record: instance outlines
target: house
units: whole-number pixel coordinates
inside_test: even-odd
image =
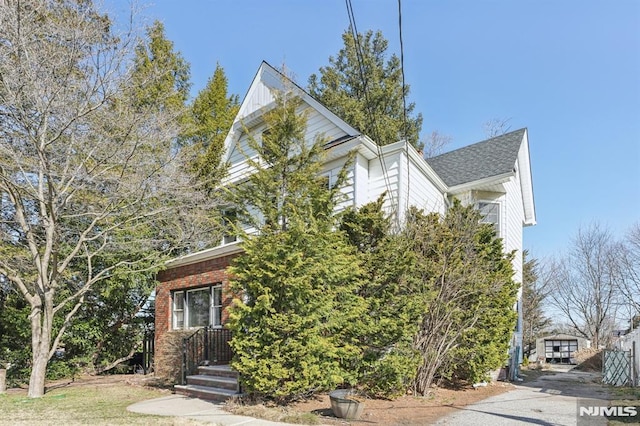
[[[426,160],[408,143],[401,141],[380,147],[366,135],[360,133],[264,61],[254,78],[225,141],[225,159],[230,165],[224,184],[229,185],[243,180],[250,171],[246,158],[253,155],[247,141],[247,132],[257,136],[266,129],[261,116],[274,105],[274,90],[282,90],[285,84],[294,88],[302,100],[301,108],[308,114],[306,136],[309,141],[321,134],[328,140],[323,174],[332,182],[348,160],[349,153],[356,153],[349,166],[347,183],[342,190],[344,197],[337,209],[361,205],[373,201],[386,192],[385,208],[400,224],[410,206],[444,214],[455,197],[464,203],[477,205],[487,222],[493,223],[499,236],[504,239],[506,251],[517,251],[514,261],[515,281],[522,282],[522,228],[536,223],[529,155],[528,134],[526,129],[518,130]],[[229,279],[226,270],[233,258],[241,254],[240,244],[233,235],[228,235],[215,247],[175,259],[167,263],[167,269],[159,274],[156,296],[156,372],[170,362],[162,360],[177,343],[167,343],[189,331],[206,325],[221,329],[227,318],[226,309],[231,302]],[[512,342],[515,349],[521,346],[521,319]]]

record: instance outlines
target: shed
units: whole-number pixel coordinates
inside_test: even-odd
[[[555,335],[543,337],[536,340],[536,352],[538,360],[541,360],[546,363],[559,364],[576,364],[574,353],[579,350],[590,347],[590,341],[584,338],[566,334],[557,334]]]

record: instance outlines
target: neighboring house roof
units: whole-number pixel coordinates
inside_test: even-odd
[[[428,159],[428,163],[444,181],[450,187],[466,183],[503,175],[513,172],[526,129],[522,129],[505,134]]]

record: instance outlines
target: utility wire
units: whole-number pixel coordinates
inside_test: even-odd
[[[403,43],[402,20],[402,9],[401,0],[398,0],[398,25],[399,31],[400,53],[400,66],[402,83],[401,92],[403,104],[403,137],[405,141],[405,148],[407,160],[407,181],[406,200],[405,211],[408,210],[410,202],[410,185],[411,181],[410,164],[408,143],[407,136],[408,131],[407,118],[406,95],[406,91],[404,67],[404,52]]]
[[[404,54],[403,43],[402,20],[402,11],[401,0],[398,0],[398,23],[399,31],[400,53],[400,64],[402,83],[402,89],[403,111],[403,136],[406,141],[407,139],[407,119],[406,96],[405,74],[404,69]]]
[[[372,137],[374,138],[386,188],[390,198],[392,209],[392,215],[395,219],[397,226],[399,227],[398,205],[396,205],[394,193],[392,192],[388,173],[379,141],[378,124],[373,113],[368,93],[367,80],[365,77],[365,70],[362,47],[359,40],[355,17],[351,0],[345,0],[349,19],[349,26],[353,38],[356,51],[356,57],[358,64],[358,68],[363,87],[363,96],[365,100],[365,108],[372,125],[373,133]]]

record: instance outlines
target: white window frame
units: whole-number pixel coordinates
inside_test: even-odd
[[[206,326],[217,328],[222,328],[223,298],[223,292],[222,283],[217,283],[207,286],[179,290],[172,292],[172,310],[171,314],[172,320],[172,330],[184,330],[202,328],[202,325],[194,326],[190,324],[190,312],[189,314],[190,298],[194,293],[204,291],[209,291],[209,301],[208,320]],[[178,318],[182,314],[182,326],[179,325]],[[182,308],[179,307],[178,300],[182,300]]]
[[[237,235],[233,233],[233,230],[231,226],[228,222],[230,219],[237,223],[237,212],[231,209],[227,209],[222,211],[224,233],[222,241],[222,245],[230,244],[238,241]]]
[[[501,211],[502,207],[500,202],[495,200],[481,200],[476,203],[476,209],[480,212],[481,216],[481,223],[493,224],[496,231],[496,236],[501,239],[502,235],[502,215]],[[496,221],[491,220],[490,217],[488,220],[489,214],[482,209],[489,205],[494,205],[495,207]]]
[[[185,291],[177,291],[172,293],[172,329],[184,329],[185,321]],[[178,314],[181,314],[182,318],[182,323],[180,326],[178,323]],[[181,307],[178,307],[178,300],[182,301],[181,302]]]

